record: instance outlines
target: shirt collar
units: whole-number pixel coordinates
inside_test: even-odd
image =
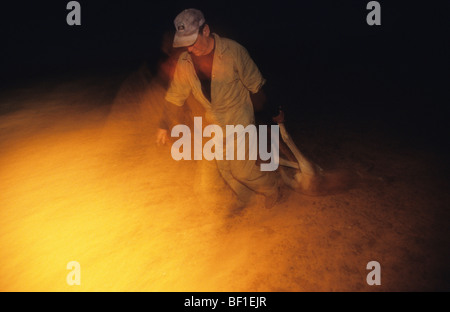
[[[220,36],[215,33],[212,33],[213,37],[214,35],[215,43],[215,50],[218,54],[219,57],[223,57],[222,56],[227,47],[223,42],[220,37]],[[186,51],[185,53],[184,51],[184,56],[181,58],[184,60],[191,62],[192,60],[190,54]]]

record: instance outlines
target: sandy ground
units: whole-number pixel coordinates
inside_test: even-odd
[[[218,175],[214,164],[206,161],[174,161],[170,155],[170,145],[159,147],[154,144],[155,126],[162,94],[161,86],[145,79],[140,71],[127,76],[84,78],[80,80],[41,83],[4,92],[1,97],[0,134],[0,291],[11,291],[327,291],[450,291],[448,181],[441,156],[403,144],[393,137],[368,125],[361,132],[333,121],[313,121],[290,125],[291,132],[299,147],[307,151],[312,159],[324,167],[366,168],[368,175],[375,177],[339,194],[312,197],[286,189],[283,201],[270,210],[264,208],[262,198],[255,196],[254,204],[238,215],[230,214],[232,194]],[[368,286],[366,264],[377,260],[381,266],[381,286]],[[70,260],[80,263],[81,285],[69,286],[65,280],[70,271],[65,267]]]

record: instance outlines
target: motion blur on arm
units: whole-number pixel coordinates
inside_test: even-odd
[[[173,104],[169,102],[165,101],[163,111],[159,121],[159,123],[156,135],[156,143],[159,147],[159,145],[165,145],[169,140],[169,133],[170,129],[182,119],[184,111],[182,107]]]
[[[160,61],[158,65],[159,68],[158,73],[158,77],[164,89],[168,88],[173,77],[174,72],[179,56],[183,49],[174,48],[172,45],[174,35],[174,31],[167,31],[163,36],[161,48],[164,56]],[[158,128],[156,132],[156,143],[158,146],[166,144],[169,140],[169,132],[172,127],[180,121],[183,115],[183,108],[175,105],[165,100],[162,104],[163,108],[158,122]]]

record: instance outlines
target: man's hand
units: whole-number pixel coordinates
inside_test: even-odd
[[[168,131],[165,129],[158,128],[157,130],[156,139],[156,143],[158,146],[163,145],[165,145],[169,140]]]
[[[279,110],[279,114],[271,119],[273,120],[273,121],[277,123],[284,123],[284,112],[281,110]]]

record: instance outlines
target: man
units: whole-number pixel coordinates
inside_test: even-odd
[[[174,20],[176,31],[173,42],[175,48],[183,47],[187,50],[179,56],[172,80],[165,98],[169,103],[168,108],[174,115],[175,107],[182,107],[191,93],[204,106],[207,122],[222,127],[224,134],[226,125],[241,125],[245,127],[255,123],[255,119],[252,98],[257,98],[263,95],[262,90],[265,80],[245,48],[233,40],[222,38],[212,33],[201,11],[194,9],[185,9]],[[255,160],[224,160],[215,161],[222,176],[237,196],[241,205],[246,206],[253,191],[264,195],[266,207],[271,208],[279,198],[279,191],[278,178],[275,172],[269,171],[261,171]],[[157,143],[165,143],[168,139],[167,122],[163,119],[157,134]]]

